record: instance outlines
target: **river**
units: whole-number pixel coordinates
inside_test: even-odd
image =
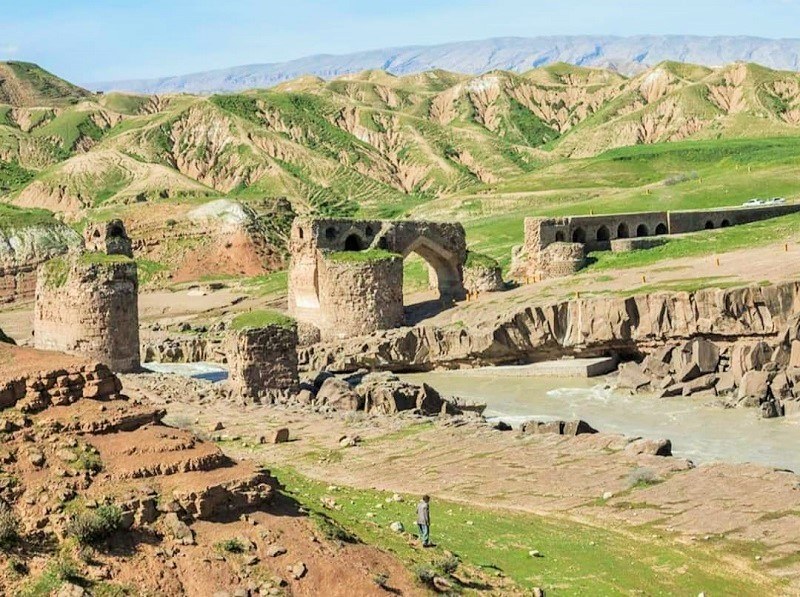
[[[652,438],[670,438],[674,454],[700,463],[718,460],[730,462],[749,462],[800,471],[800,418],[761,419],[757,409],[726,409],[706,399],[676,397],[664,399],[643,395],[632,395],[610,389],[602,378],[514,377],[498,374],[489,368],[461,371],[447,371],[400,375],[403,379],[415,383],[428,383],[446,396],[458,396],[487,404],[486,416],[490,419],[500,419],[516,427],[524,420],[583,419],[600,431]],[[226,367],[210,363],[166,364],[146,363],[145,367],[151,370],[220,382],[227,378]]]
[[[663,399],[641,395],[631,395],[609,389],[602,378],[588,379],[540,377],[509,377],[492,374],[491,369],[464,371],[447,371],[402,375],[403,379],[415,383],[426,382],[445,395],[458,396],[487,404],[486,417],[502,420],[515,426],[527,419],[583,419],[601,431],[653,438],[670,438],[674,454],[700,463],[718,460],[730,462],[752,462],[800,472],[800,418],[761,419],[757,409],[726,409],[708,400],[678,397]]]

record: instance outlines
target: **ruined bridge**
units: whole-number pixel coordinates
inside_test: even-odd
[[[288,284],[289,311],[300,321],[318,327],[324,340],[362,335],[402,325],[404,321],[403,296],[403,259],[412,253],[419,255],[428,265],[430,287],[437,289],[443,301],[464,299],[463,268],[467,254],[465,232],[460,224],[405,220],[401,221],[297,218],[293,223],[289,244],[291,256]]]

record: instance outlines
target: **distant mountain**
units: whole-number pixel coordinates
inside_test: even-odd
[[[800,39],[769,39],[752,37],[652,36],[621,37],[607,36],[550,36],[531,38],[500,38],[425,46],[414,46],[373,50],[343,55],[318,55],[281,63],[257,64],[158,79],[101,82],[89,86],[104,91],[116,90],[143,93],[216,93],[268,87],[305,75],[312,75],[329,79],[370,69],[381,69],[396,75],[412,74],[434,69],[440,69],[467,74],[478,74],[497,69],[520,72],[558,62],[586,66],[610,68],[624,74],[635,74],[666,59],[709,66],[719,66],[738,61],[754,62],[775,69],[800,71]]]

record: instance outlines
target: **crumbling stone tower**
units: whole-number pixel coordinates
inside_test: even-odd
[[[129,372],[139,369],[138,273],[136,264],[130,256],[130,244],[121,222],[117,221],[120,226],[111,231],[120,233],[98,237],[113,253],[94,251],[54,258],[40,266],[37,273],[34,319],[34,343],[36,348],[84,355],[104,363],[115,372]]]
[[[128,236],[122,221],[118,219],[107,221],[109,222],[88,224],[84,232],[84,241],[86,250],[90,252],[101,252],[110,255],[122,255],[133,258],[132,245],[132,241]]]
[[[271,395],[296,388],[299,382],[297,349],[298,339],[296,323],[292,319],[270,311],[254,311],[239,315],[232,321],[230,332],[226,340],[225,349],[229,372],[229,385],[234,393],[246,399],[258,401]]]

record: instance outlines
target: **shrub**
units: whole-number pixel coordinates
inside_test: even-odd
[[[231,553],[236,553],[238,554],[243,553],[247,550],[245,546],[239,539],[230,539],[219,542],[214,546],[220,551]]]
[[[15,544],[19,537],[20,520],[10,506],[4,502],[0,500],[0,549],[5,549]]]
[[[416,567],[414,571],[416,577],[419,582],[425,585],[432,586],[433,581],[437,574],[435,570],[429,566],[420,565]]]
[[[94,510],[85,510],[72,516],[65,529],[67,536],[74,537],[80,544],[94,544],[104,539],[120,528],[121,520],[121,510],[115,505],[103,505]]]
[[[318,528],[325,538],[329,540],[336,540],[348,543],[357,543],[359,538],[326,517],[318,517],[316,520]]]
[[[659,483],[661,481],[656,472],[649,468],[643,467],[638,467],[631,471],[628,477],[628,484],[632,487],[650,486]]]
[[[384,589],[388,588],[389,574],[387,573],[384,572],[380,573],[374,574],[372,579],[375,584],[380,587]]]
[[[445,575],[450,575],[455,572],[459,565],[459,560],[455,555],[448,553],[434,560],[433,567],[440,571]]]

